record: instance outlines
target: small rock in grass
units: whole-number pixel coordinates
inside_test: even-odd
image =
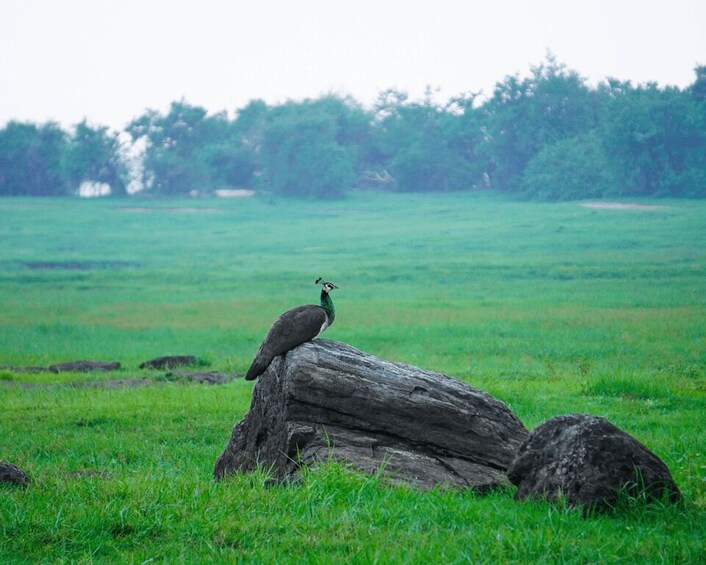
[[[177,355],[175,356],[166,356],[160,357],[146,361],[139,365],[139,369],[172,369],[179,366],[189,366],[197,364],[197,360],[196,356],[190,355]]]
[[[553,500],[564,497],[571,506],[605,508],[614,506],[622,492],[630,497],[677,502],[682,496],[666,465],[640,442],[603,418],[588,415],[574,414],[552,418],[534,429],[520,447],[508,471],[508,479],[518,487],[515,499],[538,498]]]
[[[28,487],[31,480],[29,476],[16,465],[6,462],[0,462],[0,482],[12,484],[24,487]]]

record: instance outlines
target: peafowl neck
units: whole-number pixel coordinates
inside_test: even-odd
[[[321,296],[321,306],[325,311],[329,320],[329,326],[333,323],[335,316],[335,308],[332,300],[330,296],[326,291],[322,289]]]

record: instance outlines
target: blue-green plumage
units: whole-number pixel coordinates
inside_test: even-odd
[[[335,317],[335,309],[334,304],[331,298],[329,292],[331,291],[326,291],[325,288],[322,288],[320,299],[320,305],[325,311],[327,315],[329,321],[328,325],[330,326],[334,321]],[[339,288],[334,286],[331,288]]]

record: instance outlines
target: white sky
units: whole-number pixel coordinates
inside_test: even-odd
[[[213,111],[233,111],[259,97],[273,104],[333,92],[350,95],[368,105],[380,91],[393,86],[419,98],[427,85],[440,89],[442,99],[471,90],[491,94],[494,84],[512,73],[528,74],[530,66],[542,63],[548,50],[594,84],[609,76],[640,83],[650,81],[683,87],[693,83],[695,64],[706,64],[706,0],[488,0],[482,3],[467,0],[139,0],[0,0],[0,127],[11,119],[41,123],[53,119],[66,128],[86,118],[92,123],[121,129],[148,108],[166,111],[171,101],[182,99]]]

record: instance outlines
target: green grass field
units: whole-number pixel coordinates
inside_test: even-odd
[[[28,490],[0,486],[0,563],[228,562],[295,563],[706,562],[706,201],[659,201],[660,209],[624,210],[586,208],[574,203],[550,204],[515,202],[487,194],[402,195],[362,193],[340,202],[272,200],[149,200],[1,199],[0,211],[0,366],[46,365],[78,359],[121,360],[123,369],[109,374],[24,374],[0,368],[0,460],[15,462],[35,479]],[[394,486],[331,464],[307,472],[301,485],[269,487],[264,474],[237,476],[215,484],[211,470],[234,425],[247,411],[253,384],[238,380],[223,386],[172,383],[138,388],[74,388],[67,382],[149,376],[159,381],[164,373],[139,371],[139,362],[166,354],[194,354],[215,370],[244,372],[273,318],[289,307],[318,300],[317,276],[336,282],[336,322],[326,335],[381,357],[451,374],[504,400],[530,429],[554,415],[578,412],[602,415],[644,443],[668,465],[686,500],[682,506],[633,506],[613,514],[583,517],[579,511],[541,502],[514,502],[511,489],[484,496],[442,489],[425,492]]]

